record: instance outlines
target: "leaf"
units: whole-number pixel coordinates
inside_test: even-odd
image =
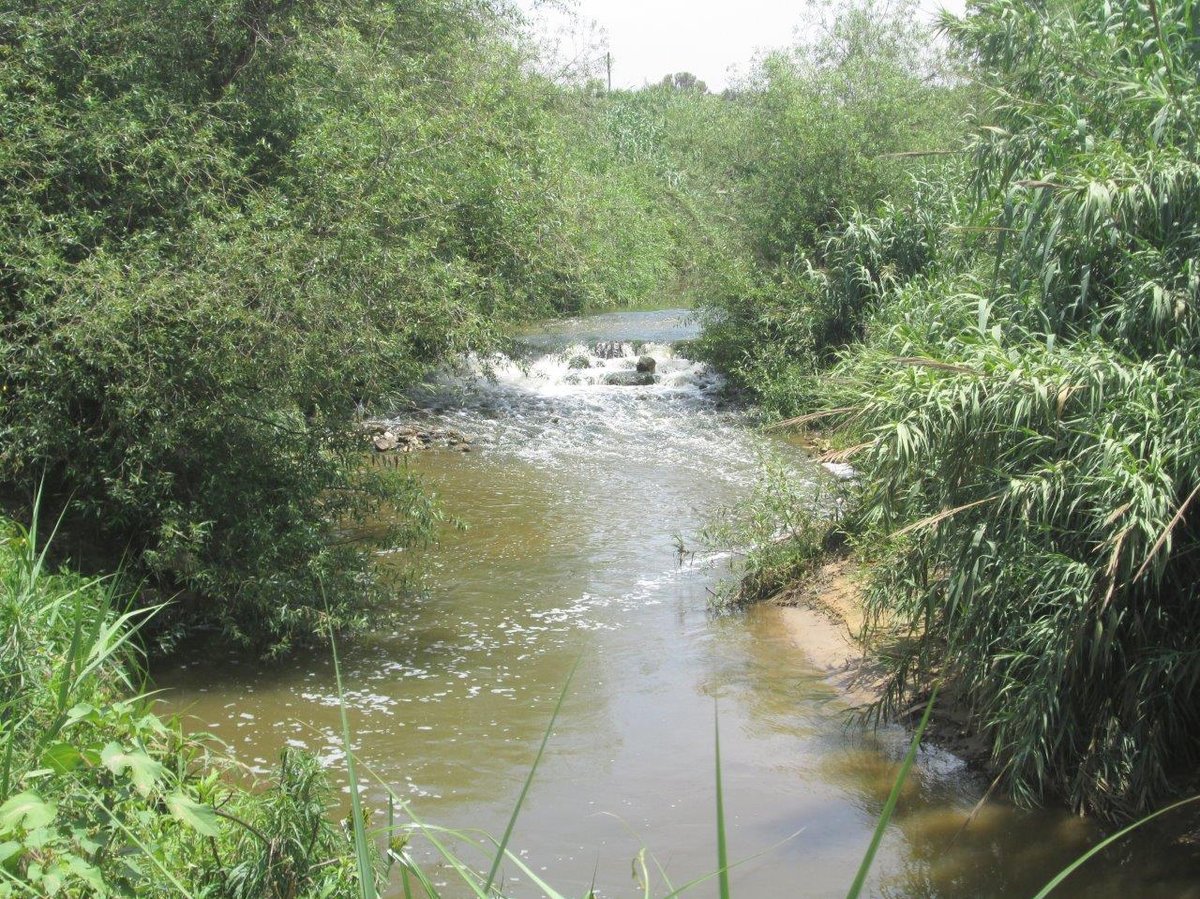
[[[67,726],[86,720],[92,723],[96,723],[101,719],[98,710],[93,706],[85,702],[81,702],[68,710],[66,724]]]
[[[42,799],[37,793],[26,791],[13,796],[0,807],[0,827],[7,831],[21,825],[25,830],[33,830],[47,826],[54,820],[57,810],[55,804]]]
[[[165,771],[163,765],[139,749],[127,753],[117,742],[109,742],[101,752],[101,763],[117,776],[128,770],[135,788],[145,797],[150,793]]]
[[[22,851],[22,843],[10,840],[0,844],[0,865],[2,865],[10,859]]]
[[[1200,801],[1200,796],[1194,796],[1180,801],[1147,815],[1101,841],[1077,858],[1060,872],[1035,895],[1033,899],[1044,899],[1076,870],[1093,857],[1134,830],[1167,813],[1186,805]]]
[[[78,856],[72,856],[68,858],[67,866],[71,873],[87,884],[91,889],[93,895],[102,896],[108,895],[108,891],[101,872],[98,868]]]
[[[65,742],[57,742],[48,747],[44,752],[41,759],[41,764],[58,774],[68,773],[76,769],[83,762],[83,754],[74,746]]]
[[[171,815],[192,829],[204,836],[215,837],[219,835],[218,824],[218,817],[215,810],[210,806],[197,802],[182,792],[176,791],[166,797],[165,801]]]
[[[932,691],[919,724],[913,736],[890,793],[878,818],[872,838],[846,899],[857,899],[861,895],[878,849],[897,805],[903,786],[914,763],[937,698],[939,688],[935,685]]]
[[[577,657],[564,682],[563,686],[544,733],[542,740],[513,809],[504,833],[497,846],[497,850],[487,877],[484,892],[490,890],[499,870],[520,811],[527,796],[549,740],[553,732],[554,725],[566,699],[571,683],[580,663],[581,657]]]
[[[730,899],[731,893],[730,886],[723,795],[719,731],[719,715],[715,699],[714,702],[715,775],[717,844],[719,896],[723,899]]]

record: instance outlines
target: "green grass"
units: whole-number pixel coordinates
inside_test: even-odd
[[[348,710],[345,698],[340,661],[337,648],[336,636],[331,625],[329,631],[330,647],[335,675],[342,737],[351,801],[351,824],[361,899],[377,899],[378,894],[374,866],[374,854],[369,846],[366,828],[366,820],[359,789],[360,785],[351,734]]]
[[[714,751],[715,773],[715,794],[716,802],[715,811],[719,894],[722,899],[730,899],[731,894],[725,820],[720,745],[719,710],[714,702]]]
[[[868,847],[847,895],[847,899],[858,899],[865,887],[866,881],[885,833],[897,806],[903,786],[915,762],[920,745],[935,705],[938,691],[936,687],[932,691],[918,726],[914,732],[911,741],[892,788],[881,812]]]
[[[285,752],[279,773],[256,793],[233,785],[231,761],[185,733],[179,722],[154,715],[151,697],[141,693],[140,629],[154,610],[131,609],[115,578],[90,578],[50,567],[50,539],[40,534],[36,521],[27,530],[9,521],[0,523],[0,894],[85,896],[219,896],[223,899],[276,899],[297,894],[349,899],[354,881],[344,860],[351,855],[334,824],[323,816],[329,788],[313,759]]]

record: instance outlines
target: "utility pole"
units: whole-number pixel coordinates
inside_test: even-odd
[[[611,93],[612,89],[612,60],[610,51],[606,51],[607,84],[608,93]]]

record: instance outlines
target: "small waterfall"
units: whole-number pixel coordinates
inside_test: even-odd
[[[747,444],[746,415],[727,401],[722,377],[704,363],[686,357],[673,342],[596,340],[563,342],[554,347],[536,346],[513,354],[468,359],[453,370],[443,371],[409,397],[419,411],[402,417],[426,421],[434,427],[454,427],[464,432],[479,449],[538,461],[577,465],[621,457],[658,458],[696,466],[710,460],[722,468],[721,477],[742,481],[755,467],[756,452]]]
[[[719,375],[706,365],[677,354],[672,343],[617,342],[601,341],[591,344],[575,343],[558,350],[514,359],[499,354],[482,364],[476,359],[471,366],[473,375],[491,373],[501,388],[540,395],[585,396],[601,389],[619,396],[629,390],[649,389],[654,395],[667,396],[674,400],[703,399],[705,394],[713,394],[723,383]],[[639,360],[652,360],[653,383],[630,385],[614,383],[614,376],[637,372]]]

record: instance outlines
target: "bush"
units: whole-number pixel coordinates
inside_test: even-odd
[[[393,410],[395,397],[439,362],[494,347],[509,321],[645,299],[673,279],[684,235],[676,216],[656,216],[659,177],[649,166],[622,166],[586,93],[532,75],[516,45],[516,18],[507,4],[468,0],[278,2],[74,0],[35,4],[0,2],[0,188],[0,495],[14,507],[44,482],[48,507],[71,509],[63,545],[93,570],[111,570],[122,556],[158,595],[182,599],[153,624],[165,644],[193,627],[214,627],[241,643],[274,652],[313,638],[322,615],[350,625],[372,593],[367,557],[339,526],[387,507],[397,512],[391,541],[404,545],[428,539],[437,513],[409,476],[364,471],[355,410]]]
[[[717,608],[741,606],[768,599],[795,583],[813,575],[822,564],[841,551],[842,537],[836,518],[846,497],[839,488],[831,498],[810,482],[796,480],[795,473],[779,460],[767,460],[759,483],[751,495],[734,507],[713,510],[709,522],[700,534],[701,544],[709,551],[728,558],[730,568],[738,572],[739,577],[727,580],[713,597]]]
[[[0,895],[201,895],[272,897],[319,895],[348,897],[359,896],[350,843],[327,819],[328,785],[314,759],[286,752],[277,778],[261,793],[250,793],[221,779],[232,765],[183,733],[178,722],[161,720],[137,691],[136,633],[147,612],[120,612],[122,600],[108,581],[86,579],[72,572],[50,573],[37,536],[5,521],[0,528],[0,740],[4,757],[0,781]]]
[[[841,303],[854,310],[867,287],[862,336],[814,386],[815,408],[839,409],[865,488],[848,528],[881,555],[869,601],[879,626],[879,649],[894,673],[885,706],[899,711],[937,680],[959,685],[975,724],[991,741],[993,764],[1020,802],[1062,798],[1075,808],[1114,817],[1138,814],[1156,805],[1200,759],[1196,595],[1198,543],[1194,503],[1200,483],[1200,459],[1195,450],[1197,295],[1194,260],[1200,248],[1200,161],[1192,132],[1200,90],[1190,5],[1099,4],[1085,0],[1043,8],[1014,0],[988,0],[944,27],[975,65],[987,99],[968,145],[971,163],[960,180],[952,170],[940,191],[962,199],[931,204],[917,196],[928,222],[886,207],[876,233],[906,232],[893,284],[878,277],[880,257],[860,232],[840,269],[862,274],[833,285]]]
[[[966,89],[955,84],[946,61],[919,26],[913,8],[905,3],[889,11],[865,2],[843,6],[818,41],[768,56],[737,93],[734,101],[743,110],[742,139],[730,174],[747,251],[757,263],[749,273],[712,291],[700,306],[705,328],[700,351],[777,415],[788,416],[816,401],[811,377],[848,343],[862,337],[864,324],[883,292],[927,265],[944,204],[957,202],[938,182],[913,177],[938,171],[958,142],[956,116],[969,99]]]

